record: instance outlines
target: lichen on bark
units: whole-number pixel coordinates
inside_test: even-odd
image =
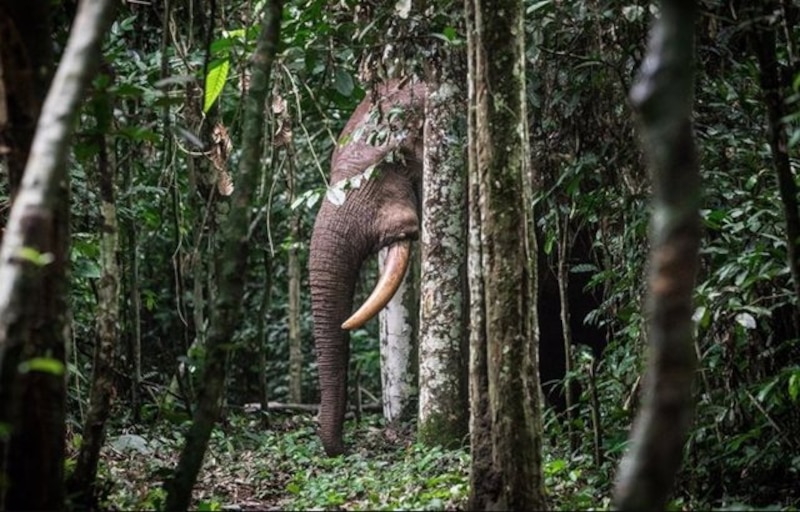
[[[467,334],[465,313],[466,217],[465,134],[458,130],[458,119],[462,112],[466,94],[457,78],[463,67],[458,67],[458,59],[452,59],[447,73],[429,77],[429,82],[424,129],[425,154],[424,158],[421,250],[420,349],[420,383],[419,436],[424,443],[450,446],[458,444],[465,439],[468,429],[466,374]]]

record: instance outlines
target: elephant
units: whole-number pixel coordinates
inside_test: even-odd
[[[358,106],[343,129],[332,155],[329,189],[318,212],[311,237],[309,271],[314,332],[321,392],[319,416],[319,434],[325,451],[330,457],[344,452],[342,435],[346,407],[349,354],[349,331],[361,326],[378,313],[391,299],[402,281],[408,266],[411,241],[419,239],[421,181],[423,162],[422,133],[426,84],[408,79],[381,82]],[[361,268],[366,259],[384,247],[388,248],[384,270],[372,293],[358,310],[353,313],[354,291]]]

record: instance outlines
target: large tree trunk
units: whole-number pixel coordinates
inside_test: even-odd
[[[3,486],[0,492],[1,508],[15,510],[42,510],[61,509],[64,505],[63,489],[65,394],[65,343],[67,331],[67,278],[69,222],[67,158],[70,138],[83,97],[99,62],[102,39],[112,20],[116,2],[112,0],[94,0],[81,3],[71,34],[43,108],[20,187],[11,211],[6,234],[0,252],[0,412],[0,420],[11,432],[0,441]]]
[[[661,4],[661,16],[652,29],[649,49],[638,78],[630,93],[632,103],[640,116],[644,146],[653,178],[653,217],[651,225],[651,244],[649,288],[649,362],[645,379],[643,404],[631,434],[631,447],[621,462],[614,493],[615,507],[624,510],[664,510],[682,459],[684,444],[690,428],[693,409],[692,387],[696,363],[693,339],[692,294],[697,267],[700,238],[699,204],[701,196],[698,167],[690,120],[693,102],[694,21],[696,6],[693,0],[664,0]]]
[[[466,262],[465,173],[464,134],[459,132],[456,120],[464,110],[466,95],[462,85],[464,72],[463,65],[454,57],[440,51],[428,80],[428,93],[425,104],[423,193],[422,206],[420,322],[420,400],[418,426],[420,438],[425,443],[453,446],[462,442],[468,431],[468,400],[466,384],[466,361],[467,341],[465,280]]]
[[[237,186],[232,198],[230,211],[224,221],[220,235],[220,247],[216,258],[217,264],[218,290],[212,308],[212,321],[207,343],[206,361],[198,397],[198,403],[174,476],[167,484],[166,510],[187,510],[190,504],[191,492],[201,467],[212,429],[220,414],[220,404],[224,394],[226,367],[231,338],[240,322],[249,251],[248,236],[253,191],[257,190],[263,146],[264,113],[272,64],[278,46],[282,4],[281,0],[274,0],[265,4],[262,26],[253,58],[251,81],[246,99],[243,128],[242,156],[237,177]]]
[[[483,291],[483,311],[472,311],[471,317],[486,319],[478,336],[485,336],[472,349],[486,350],[487,390],[473,385],[479,396],[473,395],[473,424],[482,423],[483,428],[473,432],[473,446],[485,447],[486,439],[475,440],[475,436],[486,435],[486,414],[476,402],[488,391],[492,460],[488,469],[486,460],[474,460],[475,472],[490,473],[484,482],[474,478],[469,508],[527,510],[545,508],[541,452],[541,396],[539,388],[536,335],[536,243],[533,235],[532,184],[528,145],[524,54],[523,3],[515,1],[492,3],[475,0],[467,9],[472,19],[469,31],[471,55],[470,83],[473,88],[470,108],[475,110],[471,156],[470,177],[477,188],[478,210],[480,230],[480,265],[470,266],[470,281],[479,281]],[[475,374],[484,357],[473,355],[473,377],[483,382],[483,376]]]

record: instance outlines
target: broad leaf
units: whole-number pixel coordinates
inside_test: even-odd
[[[223,89],[229,73],[230,63],[229,58],[215,60],[210,64],[208,73],[205,82],[205,87],[203,113],[207,113],[213,105],[220,95]]]

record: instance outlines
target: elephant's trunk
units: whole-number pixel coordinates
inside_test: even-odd
[[[358,250],[359,245],[353,238],[348,227],[339,221],[338,215],[323,214],[318,215],[311,240],[309,270],[315,338],[321,393],[319,420],[319,434],[327,454],[333,456],[343,453],[342,427],[344,420],[347,397],[347,381],[349,354],[349,333],[340,326],[351,315],[355,285],[365,254]],[[321,212],[336,207],[325,201]]]

